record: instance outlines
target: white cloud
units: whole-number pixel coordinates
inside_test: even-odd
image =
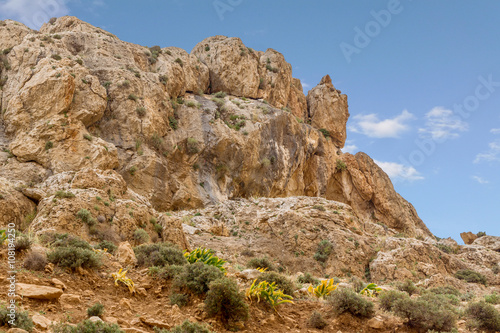
[[[341,151],[353,154],[357,152],[358,151],[358,147],[354,144],[349,144],[349,140],[348,142],[348,144],[344,146],[345,147],[341,149],[343,150]]]
[[[500,161],[500,140],[496,140],[496,141],[489,143],[489,150],[486,152],[478,154],[476,156],[474,163],[478,163],[484,161],[489,162]]]
[[[430,137],[435,140],[443,140],[460,137],[458,132],[463,132],[468,130],[468,123],[463,121],[450,110],[439,106],[434,108],[425,115],[426,121],[425,128],[420,128],[419,131],[423,136]]]
[[[493,128],[495,129],[491,129],[490,132],[493,134],[500,134],[500,128]]]
[[[378,118],[377,114],[357,115],[353,117],[356,123],[348,128],[353,132],[360,133],[372,138],[398,138],[400,134],[408,130],[410,128],[406,123],[411,120],[415,119],[414,115],[404,109],[401,114],[393,118],[381,120]]]
[[[7,18],[18,21],[34,29],[39,29],[42,24],[46,22],[52,17],[57,17],[67,15],[69,10],[66,4],[66,0],[0,0],[0,16],[3,18]]]
[[[410,181],[421,180],[425,178],[413,167],[409,166],[405,166],[402,164],[391,162],[383,162],[375,160],[374,162],[382,168],[392,180],[395,181],[401,180],[402,181]]]
[[[490,182],[478,176],[472,176],[472,180],[473,178],[476,181],[480,184],[487,184]]]
[[[311,87],[308,83],[302,82],[301,83],[304,89],[305,88],[310,88]]]

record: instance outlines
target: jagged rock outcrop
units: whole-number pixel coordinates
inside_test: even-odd
[[[12,37],[8,29],[13,23],[0,27],[3,45],[13,48],[4,54],[7,66],[2,69],[2,108],[1,144],[10,150],[2,160],[1,175],[26,196],[39,207],[34,226],[81,232],[87,228],[74,217],[79,208],[92,207],[92,197],[108,197],[105,186],[74,187],[75,199],[54,199],[54,193],[68,189],[59,179],[70,182],[84,169],[96,176],[111,170],[124,181],[125,190],[115,194],[117,200],[97,213],[107,219],[113,216],[118,233],[129,236],[140,220],[159,215],[155,211],[200,207],[232,198],[257,196],[280,197],[303,195],[320,196],[349,204],[363,221],[380,222],[410,236],[431,235],[411,205],[396,193],[388,177],[370,158],[363,154],[352,155],[340,153],[345,141],[345,128],[348,114],[346,97],[334,88],[328,75],[305,97],[300,81],[293,78],[291,65],[275,50],[255,51],[246,47],[240,39],[221,36],[210,37],[199,43],[190,53],[175,47],[145,47],[121,41],[112,34],[68,15],[43,25],[38,33],[19,24]],[[213,100],[205,93],[223,91],[230,95]],[[173,230],[182,230],[177,223]]]
[[[310,90],[307,96],[308,114],[312,126],[316,128],[326,130],[329,134],[334,142],[338,147],[343,148],[346,140],[346,124],[349,116],[347,100],[347,96],[336,90],[332,83],[330,76],[326,75],[317,86]]]

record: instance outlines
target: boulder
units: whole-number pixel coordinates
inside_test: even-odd
[[[17,294],[18,294],[24,297],[36,299],[46,300],[59,299],[63,293],[62,289],[46,286],[30,284],[21,283],[17,283],[16,288]]]
[[[120,264],[124,266],[132,266],[136,264],[137,260],[134,252],[129,242],[127,241],[128,242],[123,242],[119,244],[117,249],[115,252],[115,254]]]
[[[64,294],[59,298],[59,302],[61,305],[65,310],[72,309],[81,304],[82,300],[80,295],[72,294]]]
[[[35,326],[36,327],[40,329],[45,330],[49,328],[52,323],[52,321],[45,317],[44,316],[35,314],[31,317]]]
[[[471,244],[478,238],[477,235],[471,232],[462,232],[464,233],[460,233],[460,235],[462,239],[466,245],[470,245]]]

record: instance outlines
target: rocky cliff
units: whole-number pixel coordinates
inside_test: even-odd
[[[246,47],[239,38],[216,36],[201,41],[190,53],[175,47],[145,47],[121,41],[110,33],[72,17],[62,17],[33,31],[19,23],[7,20],[0,27],[0,47],[3,51],[0,70],[2,125],[0,129],[2,196],[18,209],[3,216],[1,225],[14,218],[18,223],[39,204],[34,226],[41,226],[46,203],[56,191],[75,186],[69,176],[85,168],[91,173],[111,172],[124,186],[121,192],[133,192],[155,211],[201,207],[233,198],[307,196],[319,196],[349,204],[362,220],[379,222],[412,236],[431,235],[411,205],[396,193],[388,177],[366,154],[359,153],[354,156],[340,152],[346,140],[346,122],[349,115],[346,95],[335,89],[328,74],[305,97],[300,81],[292,76],[292,67],[279,52],[269,49],[263,52]],[[68,184],[55,186],[55,179],[68,178]],[[112,213],[102,212],[107,219]]]
[[[388,176],[364,152],[353,155],[341,152],[346,139],[346,123],[349,116],[347,97],[334,87],[328,74],[305,96],[299,79],[293,78],[291,66],[277,50],[256,51],[245,46],[240,39],[214,35],[198,43],[190,53],[175,47],[147,47],[124,42],[110,33],[72,17],[53,18],[37,32],[11,20],[0,21],[0,229],[14,221],[17,230],[16,255],[19,287],[18,305],[29,312],[36,331],[59,332],[52,324],[67,322],[75,324],[87,318],[87,309],[100,302],[106,309],[105,316],[90,319],[118,325],[127,333],[153,332],[154,327],[170,329],[186,320],[208,324],[213,331],[226,332],[227,320],[210,318],[203,303],[205,296],[177,288],[171,281],[191,267],[168,264],[169,271],[139,263],[136,253],[164,245],[167,259],[183,257],[181,250],[207,247],[226,262],[227,277],[238,283],[236,290],[246,290],[261,273],[251,261],[263,262],[282,274],[278,279],[287,280],[296,304],[275,309],[249,302],[249,320],[235,323],[247,332],[310,332],[324,324],[329,332],[385,332],[448,331],[455,327],[463,333],[482,316],[468,315],[469,304],[484,299],[497,302],[500,282],[500,236],[462,234],[467,245],[461,246],[451,239],[439,239],[431,234],[412,205],[396,193]],[[365,296],[363,301],[376,306],[371,319],[356,317],[356,313],[339,315],[331,304],[313,297],[305,287],[319,282],[317,278],[334,278],[340,289],[361,290],[373,281],[385,292],[401,289],[399,311],[385,307],[379,299]],[[134,295],[123,285],[114,285],[110,274],[126,267],[130,278],[136,282]],[[7,282],[7,261],[4,240],[0,244],[0,282]],[[98,260],[84,269],[80,263],[96,256]],[[65,264],[53,255],[62,248]],[[500,323],[500,314],[489,308],[489,314]],[[161,250],[149,255],[151,261],[157,260]],[[411,322],[414,314],[426,318]],[[0,321],[5,311],[0,300]],[[8,299],[5,287],[1,299]],[[69,252],[77,259],[67,259]]]

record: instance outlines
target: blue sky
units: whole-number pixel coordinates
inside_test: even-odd
[[[488,234],[500,235],[499,193],[500,173],[500,27],[498,20],[500,4],[497,0],[468,1],[456,0],[325,1],[191,0],[134,1],[124,0],[0,0],[0,19],[10,18],[19,20],[35,28],[52,16],[73,15],[113,33],[123,40],[143,45],[177,46],[189,51],[204,38],[217,34],[240,37],[247,46],[259,50],[273,48],[281,52],[293,67],[294,76],[301,79],[306,91],[316,85],[325,74],[330,74],[336,87],[348,95],[351,117],[348,123],[348,142],[344,151],[363,151],[369,154],[391,177],[398,192],[415,206],[421,218],[438,237],[452,237],[461,243],[459,233],[463,231],[484,231]]]

